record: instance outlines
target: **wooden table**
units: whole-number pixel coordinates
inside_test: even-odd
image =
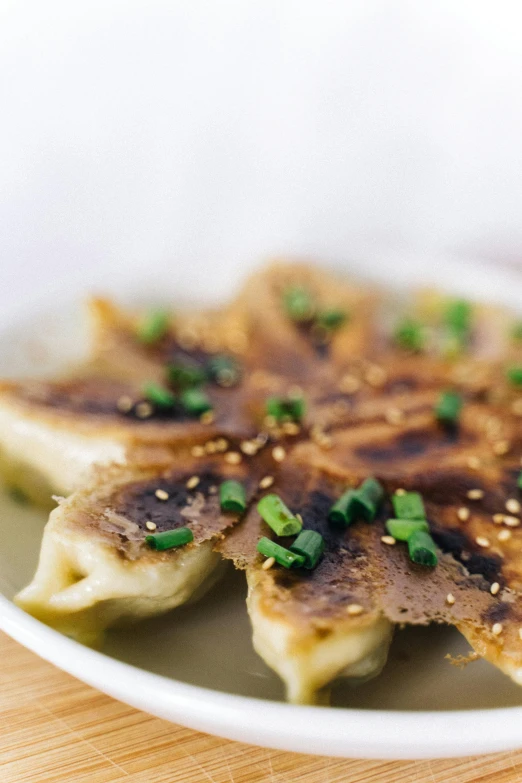
[[[45,662],[4,635],[0,633],[0,658],[3,663],[0,675],[0,783],[106,783],[115,781],[123,783],[470,783],[522,783],[522,751],[479,758],[437,761],[403,762],[340,760],[267,750],[224,740],[192,731],[149,716],[103,695]]]

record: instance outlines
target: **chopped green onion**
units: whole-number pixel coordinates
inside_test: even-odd
[[[244,487],[240,482],[233,480],[228,480],[221,483],[219,491],[220,497],[220,506],[222,511],[229,512],[234,512],[241,513],[245,511],[246,507],[246,493]]]
[[[426,342],[426,334],[423,325],[415,320],[408,318],[400,322],[397,326],[394,333],[394,339],[396,344],[403,349],[415,352],[420,352],[424,349]]]
[[[321,556],[324,552],[325,544],[324,540],[321,534],[313,530],[303,530],[298,536],[290,548],[291,551],[304,557],[304,567],[307,569],[314,569],[317,565]]]
[[[319,326],[325,329],[332,330],[338,329],[340,327],[347,321],[348,317],[347,312],[341,309],[331,308],[333,309],[323,310],[318,313],[316,321]]]
[[[417,492],[408,492],[400,495],[396,494],[392,495],[392,502],[396,517],[400,520],[426,520],[426,515],[423,500],[421,495]]]
[[[514,324],[511,329],[511,335],[512,339],[518,342],[518,341],[522,341],[522,321],[521,321]]]
[[[212,405],[206,393],[197,387],[184,390],[180,397],[183,407],[187,413],[193,416],[198,416],[212,409]]]
[[[292,552],[267,538],[268,537],[263,537],[258,541],[257,548],[258,552],[268,558],[273,557],[277,563],[287,568],[294,567],[301,567],[305,564],[305,559],[302,555]]]
[[[305,403],[304,398],[300,396],[286,398],[270,397],[266,402],[266,413],[275,418],[278,423],[285,420],[301,421],[305,412]]]
[[[274,494],[269,494],[262,498],[259,502],[257,506],[258,511],[262,518],[278,536],[289,536],[296,535],[302,530],[302,522],[289,510],[280,497]]]
[[[147,535],[145,538],[146,543],[152,548],[159,551],[165,550],[176,547],[182,546],[193,541],[194,537],[192,531],[187,527],[183,527],[174,530],[170,530],[158,533]]]
[[[517,487],[522,490],[522,472],[520,472],[518,477],[517,480]]]
[[[167,389],[156,383],[150,382],[144,386],[143,391],[144,397],[150,402],[160,409],[169,409],[174,406],[176,399],[173,393]]]
[[[168,332],[169,317],[166,311],[162,310],[151,310],[146,314],[138,325],[136,331],[136,335],[139,341],[147,345],[151,345],[159,341]]]
[[[298,286],[289,288],[285,292],[283,298],[284,305],[288,316],[294,321],[298,323],[303,323],[312,320],[315,313],[315,304],[312,296],[306,288]]]
[[[471,325],[472,308],[469,302],[459,299],[449,301],[444,317],[444,323],[454,333],[465,336],[469,332]]]
[[[194,362],[181,360],[168,365],[166,369],[168,381],[174,386],[179,389],[189,388],[200,385],[206,381],[206,374],[205,370]]]
[[[438,561],[435,543],[429,533],[423,530],[419,530],[412,533],[408,540],[408,548],[410,557],[412,561],[418,564],[432,567],[436,565]]]
[[[425,519],[389,519],[386,523],[386,531],[398,541],[408,541],[412,534],[420,530],[425,532],[429,532],[429,526]]]
[[[354,520],[356,516],[356,506],[355,502],[356,492],[354,489],[348,489],[331,507],[328,514],[328,519],[331,524],[338,527],[345,527],[351,524]]]
[[[241,373],[239,363],[232,357],[224,355],[219,355],[210,359],[207,366],[210,377],[219,385],[226,387],[236,386],[240,379]]]
[[[438,421],[445,424],[456,424],[458,421],[462,404],[462,397],[454,391],[446,391],[441,394],[434,409],[435,415]]]
[[[514,385],[518,386],[522,385],[522,366],[512,366],[506,372],[508,380]]]
[[[360,515],[367,521],[373,521],[377,514],[379,506],[384,496],[384,490],[381,484],[375,478],[371,477],[366,479],[360,487],[356,490],[354,502],[355,506],[355,513]]]

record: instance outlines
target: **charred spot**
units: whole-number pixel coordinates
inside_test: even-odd
[[[145,524],[147,520],[155,523],[159,532],[185,526],[189,519],[181,513],[194,499],[199,492],[206,498],[215,497],[209,494],[210,486],[217,486],[223,480],[221,474],[210,471],[197,474],[200,480],[197,486],[191,490],[187,489],[186,482],[190,478],[190,474],[173,477],[165,477],[133,484],[122,489],[114,501],[114,511],[135,523],[142,529],[146,531]],[[158,499],[155,494],[158,489],[166,491],[169,497],[164,501]]]
[[[483,620],[488,623],[492,624],[506,620],[510,613],[510,605],[507,603],[502,601],[498,601],[488,608],[483,615]]]
[[[458,431],[452,431],[437,429],[425,429],[423,430],[413,430],[400,433],[380,445],[362,446],[356,450],[357,456],[365,460],[379,462],[398,460],[402,458],[411,458],[418,457],[430,452],[449,447],[462,440]]]
[[[502,563],[501,558],[495,555],[487,555],[473,551],[476,545],[459,529],[442,529],[433,524],[430,531],[437,545],[444,552],[452,555],[454,559],[463,564],[469,573],[480,575],[489,583],[496,581],[501,582],[501,571]]]

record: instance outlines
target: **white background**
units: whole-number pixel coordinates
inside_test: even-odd
[[[191,267],[195,280],[211,264],[228,272],[270,253],[301,252],[336,260],[379,252],[419,254],[420,263],[441,251],[513,261],[522,255],[522,10],[519,2],[404,2],[273,0],[252,1],[98,0],[72,2],[0,0],[0,305],[73,274],[88,284],[106,267]]]

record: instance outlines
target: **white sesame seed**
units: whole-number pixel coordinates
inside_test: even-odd
[[[272,455],[273,459],[277,462],[281,462],[285,459],[286,455],[286,453],[285,449],[281,446],[276,446],[272,451]]]
[[[481,462],[479,458],[475,456],[470,456],[467,461],[467,464],[470,469],[478,470],[481,466]]]
[[[487,548],[490,546],[490,540],[483,536],[477,536],[475,540],[476,542],[480,547]]]
[[[238,452],[229,452],[224,455],[225,460],[228,464],[232,465],[236,465],[241,463],[242,459],[241,454]]]
[[[150,403],[146,402],[141,402],[136,405],[135,411],[137,417],[142,419],[149,418],[154,412],[154,408]]]
[[[467,492],[467,497],[472,500],[478,500],[483,498],[484,496],[484,491],[480,489],[476,488],[478,489],[472,489]]]
[[[495,596],[496,595],[499,593],[500,589],[500,585],[498,582],[494,582],[491,586],[490,589],[490,593]]]
[[[396,544],[396,540],[393,536],[389,535],[385,535],[381,537],[381,542],[387,545],[388,545],[392,546]]]
[[[118,398],[117,403],[117,407],[120,412],[126,413],[130,411],[133,405],[133,402],[131,397],[127,395],[123,395]]]
[[[160,500],[165,501],[169,499],[169,493],[162,489],[157,489],[155,492],[155,496]]]
[[[453,594],[452,593],[448,593],[446,597],[446,603],[449,605],[454,605],[456,601],[456,600]]]
[[[521,504],[516,498],[511,498],[506,501],[506,509],[512,514],[519,514],[521,510]]]
[[[518,634],[520,639],[522,640],[522,628],[519,628]]]
[[[340,381],[339,386],[340,391],[346,394],[352,394],[358,391],[361,385],[359,379],[352,375],[347,374],[342,377]]]
[[[504,542],[510,539],[512,535],[511,531],[509,530],[501,530],[497,536],[497,538],[500,542]]]
[[[470,517],[470,511],[469,509],[465,507],[460,507],[457,512],[457,516],[460,521],[467,521]]]
[[[228,446],[228,441],[224,438],[218,438],[215,442],[216,451],[219,452],[224,452],[227,450]]]
[[[492,518],[495,525],[496,524],[500,524],[504,523],[505,515],[500,513],[495,513]]]
[[[386,373],[384,369],[377,365],[370,366],[366,372],[365,377],[366,382],[371,386],[375,387],[379,387],[384,385],[386,381],[387,377]]]
[[[505,525],[509,527],[516,527],[520,526],[521,522],[517,517],[511,516],[506,515],[503,520]]]
[[[300,432],[300,428],[297,423],[292,421],[288,421],[283,423],[282,427],[284,434],[291,436],[297,436]]]
[[[493,451],[495,455],[500,456],[506,455],[509,452],[511,445],[508,440],[497,441],[497,442],[493,444]]]
[[[157,526],[156,523],[153,522],[149,520],[147,520],[145,524],[147,529],[151,531],[152,531],[156,530]]]
[[[200,445],[197,445],[192,447],[191,451],[191,455],[195,457],[200,457],[204,456],[205,452],[205,451],[204,447]]]
[[[492,627],[492,633],[496,636],[500,635],[503,631],[503,627],[501,623],[495,623]]]
[[[190,490],[195,488],[196,487],[197,487],[200,482],[200,478],[197,476],[191,476],[186,483],[186,488]]]
[[[262,566],[263,571],[264,570],[269,570],[275,563],[276,562],[274,557],[268,557],[264,562]]]
[[[209,410],[201,414],[199,421],[204,424],[209,424],[213,422],[215,418],[215,415],[213,411]]]
[[[205,452],[208,454],[215,454],[217,450],[216,442],[212,440],[208,441],[205,445]]]
[[[270,476],[266,476],[261,479],[259,483],[259,487],[262,489],[266,489],[270,487],[274,484],[274,477]]]
[[[250,456],[257,454],[258,447],[256,443],[252,441],[244,441],[240,444],[240,448],[243,453]]]
[[[388,424],[394,426],[398,426],[403,422],[405,417],[403,412],[398,408],[392,407],[387,409],[385,413],[385,418]]]
[[[356,616],[362,614],[364,610],[363,606],[362,606],[358,604],[351,604],[349,605],[348,605],[346,610],[348,614],[352,616]]]
[[[403,496],[406,495],[406,490],[402,488],[398,488],[395,492],[395,495],[399,496]]]

